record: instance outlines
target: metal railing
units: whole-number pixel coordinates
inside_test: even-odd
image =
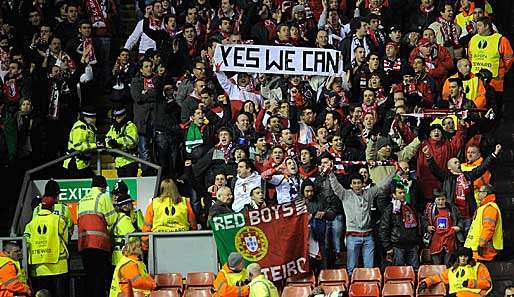
[[[29,183],[31,180],[31,176],[36,173],[60,163],[69,158],[71,158],[83,153],[76,151],[58,158],[26,171],[20,192],[16,209],[10,231],[11,236],[17,236],[16,231],[18,227],[26,197],[27,197],[27,192],[29,188]],[[158,165],[142,159],[120,150],[108,148],[95,148],[87,152],[92,153],[96,152],[97,156],[97,167],[98,174],[101,174],[101,167],[102,163],[101,156],[103,154],[117,154],[148,166],[157,170],[156,180],[157,180],[153,194],[157,195],[159,188],[159,182],[161,178],[162,168]]]

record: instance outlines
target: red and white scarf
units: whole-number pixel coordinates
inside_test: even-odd
[[[153,79],[152,77],[148,78],[144,77],[144,90],[146,90],[151,89],[155,87],[154,84]]]
[[[438,21],[441,25],[440,30],[443,36],[444,42],[449,42],[453,45],[452,46],[456,47],[460,46],[459,39],[459,34],[457,30],[457,25],[451,21],[447,21],[441,17],[438,17]]]
[[[86,48],[90,47],[91,49],[88,56],[89,58],[89,64],[96,64],[97,62],[96,58],[92,41],[92,39],[88,37],[89,38],[82,38],[80,39],[80,43],[77,49],[77,52],[81,54],[83,54],[86,49]]]
[[[391,71],[401,71],[401,65],[402,67],[401,59],[399,58],[394,59],[396,60],[390,60],[389,58],[385,58],[383,62],[383,68],[384,70],[387,74]]]
[[[6,80],[3,86],[3,92],[6,97],[7,97],[8,101],[17,103],[19,100],[21,96],[18,84],[18,81],[22,79],[23,78],[21,74],[18,75],[12,78],[6,78]]]
[[[470,188],[469,183],[464,174],[460,172],[457,176],[456,185],[456,191],[455,204],[458,206],[465,206],[466,204],[466,195],[470,192]]]

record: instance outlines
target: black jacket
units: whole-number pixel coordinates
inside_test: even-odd
[[[444,171],[439,168],[432,157],[428,159],[428,164],[431,171],[437,179],[438,178],[442,183],[442,189],[445,194],[449,203],[454,203],[456,193],[457,175],[451,173],[446,170]],[[495,154],[490,154],[484,161],[481,165],[468,172],[463,172],[463,173],[471,188],[469,192],[466,196],[466,200],[468,201],[470,208],[471,215],[477,208],[476,201],[473,195],[472,185],[473,181],[479,178],[489,169],[496,158]]]
[[[312,201],[313,204],[311,206],[311,201],[309,199],[308,208],[310,214],[312,210],[313,211],[329,211],[333,213],[331,220],[336,216],[334,215],[344,214],[343,206],[339,198],[335,194],[332,189],[328,176],[322,176],[321,174],[317,174],[314,182],[316,189],[316,199]]]
[[[383,213],[380,223],[378,234],[383,246],[385,250],[389,250],[393,247],[404,248],[410,248],[418,245],[420,241],[419,228],[419,220],[416,216],[416,221],[418,222],[418,226],[410,228],[405,228],[403,220],[403,208],[398,214],[393,214],[393,205],[391,204],[386,207]],[[412,213],[417,216],[414,209]]]

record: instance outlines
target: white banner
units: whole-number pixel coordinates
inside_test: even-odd
[[[256,73],[309,75],[330,76],[334,74],[341,76],[343,73],[342,53],[336,50],[316,48],[307,48],[287,46],[269,46],[232,44],[230,45],[218,45],[214,54],[215,66],[221,71]]]

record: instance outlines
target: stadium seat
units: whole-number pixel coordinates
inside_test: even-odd
[[[382,292],[382,296],[385,297],[414,297],[414,291],[411,283],[407,281],[408,282],[398,283],[385,283]]]
[[[314,274],[306,273],[304,274],[296,275],[288,277],[286,280],[286,286],[307,286],[314,287],[315,283],[316,283]]]
[[[175,289],[164,290],[160,290],[151,292],[150,297],[180,297],[181,295],[178,289],[174,288]]]
[[[184,297],[211,297],[212,295],[211,290],[206,288],[201,289],[199,288],[190,288],[186,290],[183,296]]]
[[[344,284],[346,288],[347,287],[349,283],[349,278],[347,270],[344,268],[340,268],[342,269],[324,269],[320,271],[318,278],[318,284],[325,284],[329,285],[338,284]]]
[[[413,267],[411,266],[389,266],[385,268],[384,275],[384,284],[389,283],[396,283],[408,281],[409,282],[414,286],[416,279],[415,273]]]
[[[356,282],[358,283],[354,283],[350,286],[349,293],[349,297],[379,297],[380,295],[380,290],[378,284],[374,282]]]
[[[210,272],[189,272],[188,274],[187,272],[186,283],[186,289],[190,287],[194,287],[209,288],[213,286],[213,283],[215,279],[215,277],[214,273]]]
[[[381,285],[382,279],[382,276],[380,270],[377,266],[373,268],[354,268],[352,276],[352,281],[351,279],[352,284],[358,282],[376,282],[380,289]]]
[[[346,285],[341,283],[342,284],[332,283],[325,283],[320,285],[320,287],[324,290],[325,294],[328,294],[334,292],[339,292],[341,291],[346,292],[347,290]]]
[[[310,286],[286,286],[282,292],[282,297],[304,297],[308,296],[311,292],[312,290]]]
[[[144,293],[143,292],[135,291],[133,295],[133,297],[146,297]]]
[[[423,291],[419,291],[419,289],[416,293],[416,296],[431,297],[439,297],[446,296],[446,288],[444,284],[443,283],[439,283],[439,284],[433,286]]]
[[[156,283],[158,288],[177,288],[181,290],[182,290],[183,284],[182,274],[180,273],[161,273],[156,275]]]
[[[431,276],[439,274],[445,270],[447,266],[443,265],[422,265],[419,267],[418,274],[417,283],[418,283],[425,278]]]

